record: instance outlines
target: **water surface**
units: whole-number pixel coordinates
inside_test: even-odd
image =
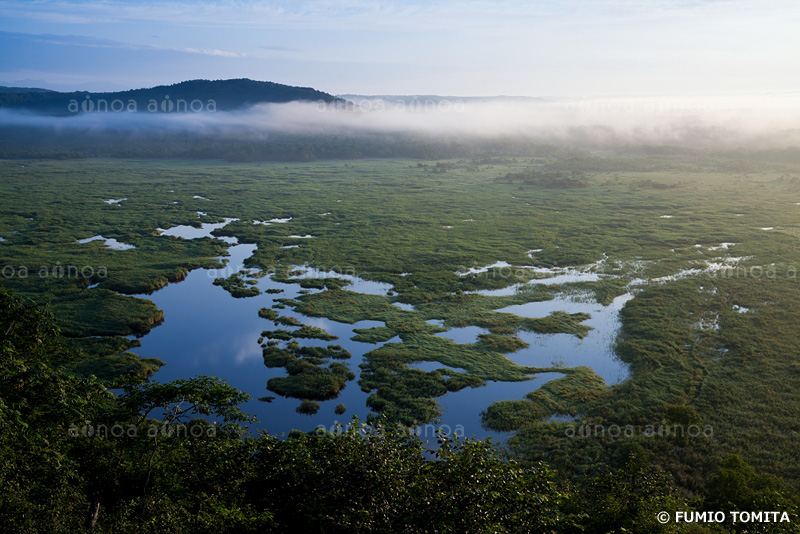
[[[259,308],[276,306],[278,299],[295,299],[303,292],[318,292],[301,288],[297,283],[278,283],[268,276],[256,280],[262,295],[238,300],[212,282],[216,278],[237,272],[257,247],[253,244],[238,244],[235,238],[224,238],[230,244],[226,268],[192,270],[183,282],[171,284],[150,295],[139,295],[151,300],[166,313],[164,323],[142,338],[142,345],[136,352],[143,357],[156,357],[167,363],[154,377],[161,382],[198,375],[217,376],[254,397],[242,409],[259,417],[259,427],[279,436],[294,428],[308,431],[320,426],[330,429],[336,422],[347,423],[354,414],[364,421],[369,411],[365,403],[368,396],[357,384],[364,354],[383,345],[353,341],[354,329],[384,326],[380,321],[363,321],[350,325],[323,318],[306,317],[289,307],[278,309],[279,313],[338,336],[336,341],[299,340],[301,345],[316,346],[339,344],[352,353],[352,359],[344,361],[356,375],[336,399],[320,402],[320,411],[311,417],[294,411],[301,401],[276,395],[266,389],[267,379],[286,374],[283,368],[270,369],[263,364],[262,347],[257,343],[262,331],[278,328],[273,323],[258,316]],[[501,310],[529,317],[543,317],[554,311],[587,311],[593,318],[585,323],[596,328],[583,341],[565,334],[547,335],[521,332],[518,336],[532,345],[528,348],[506,356],[522,365],[549,366],[556,360],[566,366],[587,365],[593,368],[611,385],[627,377],[626,367],[610,351],[618,329],[618,311],[630,296],[618,297],[609,307],[564,297],[548,301],[507,307]],[[496,400],[519,399],[548,381],[561,377],[561,372],[539,374],[524,382],[489,382],[485,387],[464,389],[438,398],[443,415],[436,424],[476,437],[502,439],[506,435],[485,430],[480,423],[480,413]],[[393,290],[390,284],[364,280],[353,274],[344,274],[295,265],[301,272],[294,279],[336,277],[352,281],[347,290],[386,296]],[[162,231],[161,235],[189,239],[211,237],[211,232],[236,219],[228,218],[223,223],[203,224],[200,228],[181,226]],[[438,333],[458,343],[474,343],[484,329],[472,326]],[[428,372],[446,367],[438,362],[417,362],[411,366]],[[583,277],[589,275],[565,270],[556,276]],[[338,416],[333,410],[340,402],[346,405],[346,413]],[[278,294],[263,293],[267,289],[282,289]],[[275,397],[269,403],[256,399],[267,396]],[[420,436],[435,442],[433,434]],[[273,218],[272,223],[289,222]],[[409,310],[409,305],[395,304]],[[400,341],[397,336],[388,343]],[[442,323],[431,319],[430,324]]]
[[[505,355],[510,359],[521,365],[538,367],[563,366],[567,367],[588,366],[604,379],[607,384],[616,384],[626,379],[629,374],[628,366],[617,357],[612,349],[620,328],[619,312],[627,301],[633,298],[633,294],[628,293],[618,297],[607,307],[589,299],[566,295],[562,295],[550,301],[535,302],[510,306],[497,310],[531,318],[545,317],[555,311],[564,311],[568,313],[589,313],[592,317],[583,323],[591,327],[589,334],[582,339],[570,334],[542,334],[520,331],[517,336],[531,345],[527,348]]]

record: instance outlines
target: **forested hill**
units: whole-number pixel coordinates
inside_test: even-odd
[[[0,109],[26,110],[49,115],[76,115],[82,113],[120,113],[124,112],[177,113],[228,111],[240,109],[259,103],[282,103],[294,101],[316,101],[332,102],[340,100],[330,94],[306,87],[298,87],[269,82],[264,82],[247,79],[231,79],[227,80],[192,80],[170,85],[116,92],[93,93],[82,91],[68,93],[36,89],[0,87]]]

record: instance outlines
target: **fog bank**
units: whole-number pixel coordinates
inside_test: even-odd
[[[763,97],[671,97],[557,100],[500,97],[490,98],[427,97],[349,97],[347,106],[313,103],[260,104],[245,110],[233,112],[164,113],[160,112],[94,112],[65,117],[52,117],[6,110],[0,110],[0,125],[37,127],[64,130],[76,129],[94,132],[111,131],[158,131],[257,138],[276,133],[338,135],[380,133],[397,133],[455,137],[463,136],[483,138],[510,136],[551,143],[600,146],[627,145],[665,145],[728,148],[743,146],[754,148],[778,148],[800,145],[800,95]]]

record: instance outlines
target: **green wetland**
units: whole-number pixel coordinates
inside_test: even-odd
[[[435,441],[434,427],[501,440],[505,454],[523,463],[543,461],[571,481],[595,475],[632,449],[691,499],[703,494],[710,478],[734,454],[763,477],[780,477],[784,494],[793,495],[800,480],[797,458],[800,363],[800,278],[800,160],[795,153],[709,153],[686,150],[605,152],[539,148],[534,156],[440,160],[370,159],[339,161],[238,163],[160,159],[0,160],[0,284],[17,294],[48,305],[67,344],[81,355],[63,364],[80,376],[94,375],[112,387],[123,377],[159,381],[216,374],[252,397],[243,407],[261,421],[252,427],[280,435],[348,421],[354,415],[366,422],[421,428],[423,438]],[[689,436],[662,431],[677,425],[699,429]]]

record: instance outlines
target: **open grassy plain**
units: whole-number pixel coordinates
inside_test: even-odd
[[[74,369],[111,379],[115,373],[150,375],[159,362],[134,360],[136,340],[124,336],[144,334],[164,319],[159,309],[141,295],[182,279],[192,268],[217,266],[228,244],[213,238],[189,240],[160,236],[158,229],[238,218],[215,233],[259,246],[246,265],[284,278],[293,266],[315,267],[394,285],[390,296],[354,293],[338,282],[302,282],[320,290],[283,303],[304,314],[350,323],[370,319],[385,325],[358,332],[359,340],[375,342],[401,338],[366,355],[359,386],[372,393],[369,406],[397,423],[424,423],[439,415],[435,397],[489,380],[525,380],[536,373],[556,370],[565,374],[522,400],[497,403],[484,413],[484,422],[492,428],[518,431],[509,444],[511,454],[523,459],[543,459],[577,477],[613,460],[621,446],[635,442],[690,489],[696,489],[725,455],[736,453],[760,470],[800,483],[797,453],[800,405],[800,280],[796,279],[800,256],[800,166],[791,154],[713,154],[690,151],[595,154],[554,148],[549,156],[431,161],[403,159],[234,164],[218,161],[95,159],[91,160],[0,160],[0,282],[17,293],[49,304],[63,332],[86,357]],[[635,296],[624,308],[616,354],[630,366],[630,378],[610,387],[588,367],[524,367],[505,357],[525,345],[516,335],[524,331],[586,335],[585,316],[562,313],[534,319],[493,311],[509,305],[547,300],[564,291],[588,292],[604,304],[629,291]],[[341,364],[313,355],[286,354],[265,345],[265,350],[297,362],[297,384],[282,384],[280,389],[304,388],[310,378],[336,384],[315,394],[326,399],[350,377]],[[561,286],[530,285],[505,297],[479,293],[549,276],[541,268],[590,265],[600,279]],[[443,330],[432,319],[449,328],[479,326],[490,332],[472,344],[460,344],[434,335]],[[704,431],[690,438],[645,430],[695,424]],[[117,251],[100,241],[76,242],[96,235],[135,247]],[[437,361],[444,369],[428,372],[406,367],[414,361]],[[248,272],[229,282],[245,291]],[[253,224],[276,219],[291,219],[286,224]],[[613,435],[611,428],[630,429],[630,435]]]

